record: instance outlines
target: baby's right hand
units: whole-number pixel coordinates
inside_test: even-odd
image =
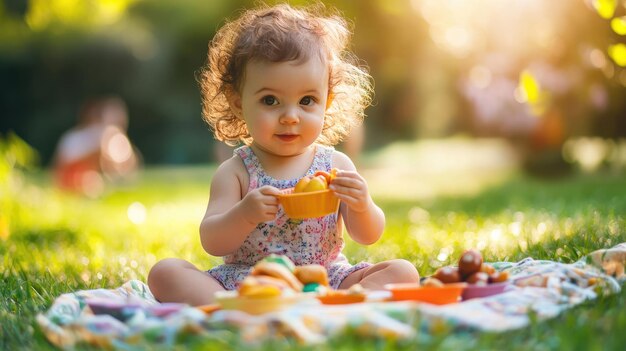
[[[246,220],[255,226],[259,223],[266,222],[275,219],[279,205],[278,199],[276,195],[280,195],[280,190],[271,186],[262,186],[247,193],[241,201],[240,205],[243,211],[243,215]]]

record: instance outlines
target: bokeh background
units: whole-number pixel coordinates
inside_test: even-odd
[[[486,262],[520,260],[527,257],[572,263],[594,250],[626,242],[626,4],[626,0],[326,0],[324,4],[337,9],[353,24],[352,50],[367,64],[375,82],[374,104],[366,111],[363,152],[351,154],[386,219],[385,235],[375,245],[363,246],[346,237],[345,255],[353,262],[405,258],[425,277],[443,265],[455,265],[466,248],[480,249]],[[210,183],[222,150],[201,118],[201,102],[196,76],[205,61],[207,46],[218,27],[255,2],[247,0],[0,0],[0,278],[0,350],[51,348],[34,319],[62,294],[82,289],[115,288],[134,278],[144,282],[152,265],[164,257],[180,257],[206,269],[222,263],[221,258],[208,255],[198,243],[198,225],[206,209]],[[104,96],[118,96],[128,108],[128,136],[140,154],[143,169],[120,181],[112,171],[99,182],[86,182],[83,195],[61,190],[51,169],[59,138],[76,125],[85,103]],[[590,350],[623,349],[626,325],[625,290],[614,298],[587,305],[547,324],[539,323],[514,335],[483,335],[482,341],[450,338],[449,331],[420,338],[413,349],[439,349],[448,342],[452,349]],[[363,349],[361,335],[355,344],[338,333],[339,342],[328,349]],[[86,144],[69,148],[81,152]],[[375,340],[371,350],[384,345]]]
[[[353,51],[368,65],[376,86],[375,104],[367,110],[364,150],[376,150],[392,142],[455,137],[501,138],[511,146],[527,170],[540,173],[559,173],[575,165],[587,169],[609,166],[623,168],[626,156],[626,1],[622,0],[364,0],[358,1],[338,0],[323,2],[338,9],[354,26]],[[147,164],[197,164],[217,161],[216,142],[201,118],[199,88],[195,77],[205,61],[207,45],[217,28],[243,8],[254,6],[254,1],[130,0],[0,0],[0,133],[14,132],[38,152],[41,166],[49,165],[59,136],[75,124],[81,106],[87,99],[104,95],[119,95],[128,105],[130,120],[128,134]],[[306,1],[290,1],[298,5]]]

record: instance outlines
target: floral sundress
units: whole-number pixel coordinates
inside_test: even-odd
[[[249,273],[252,266],[260,260],[271,254],[286,255],[297,265],[312,264],[319,264],[325,266],[328,271],[330,287],[337,289],[343,280],[351,273],[371,265],[365,261],[352,266],[341,252],[345,244],[341,231],[337,230],[338,212],[317,218],[304,219],[293,219],[288,217],[280,205],[275,220],[259,224],[248,236],[241,246],[233,253],[223,257],[225,263],[206,271],[214,278],[220,282],[225,289],[230,290],[236,289],[238,285]],[[273,178],[266,174],[254,152],[249,146],[243,146],[234,150],[234,154],[241,158],[249,174],[249,184],[248,191],[267,185],[282,189],[294,187],[299,179],[280,180]],[[305,175],[312,175],[318,170],[330,171],[332,167],[331,161],[334,148],[321,145],[316,145],[314,160]]]

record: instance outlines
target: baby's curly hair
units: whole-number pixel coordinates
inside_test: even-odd
[[[303,62],[316,55],[329,66],[329,96],[332,100],[325,113],[323,130],[317,142],[326,145],[334,145],[345,139],[352,127],[361,123],[364,117],[364,110],[370,104],[373,91],[372,79],[365,68],[359,65],[358,60],[347,48],[351,33],[345,20],[336,14],[325,15],[326,9],[321,3],[304,8],[295,8],[285,3],[271,7],[262,4],[260,8],[245,11],[238,19],[227,23],[219,30],[209,44],[208,61],[200,72],[199,80],[202,96],[202,113],[204,119],[213,131],[216,139],[234,145],[241,141],[248,145],[252,140],[244,121],[236,116],[231,110],[227,98],[232,92],[241,92],[246,64],[252,60],[274,62],[299,61]]]

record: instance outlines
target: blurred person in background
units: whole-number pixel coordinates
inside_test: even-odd
[[[115,183],[127,180],[135,174],[141,163],[140,155],[127,137],[128,117],[126,105],[123,100],[118,97],[108,97],[97,99],[92,99],[85,102],[79,112],[77,125],[63,134],[58,142],[53,161],[53,169],[55,182],[59,188],[92,197],[100,196],[104,192],[105,182],[110,181]]]

